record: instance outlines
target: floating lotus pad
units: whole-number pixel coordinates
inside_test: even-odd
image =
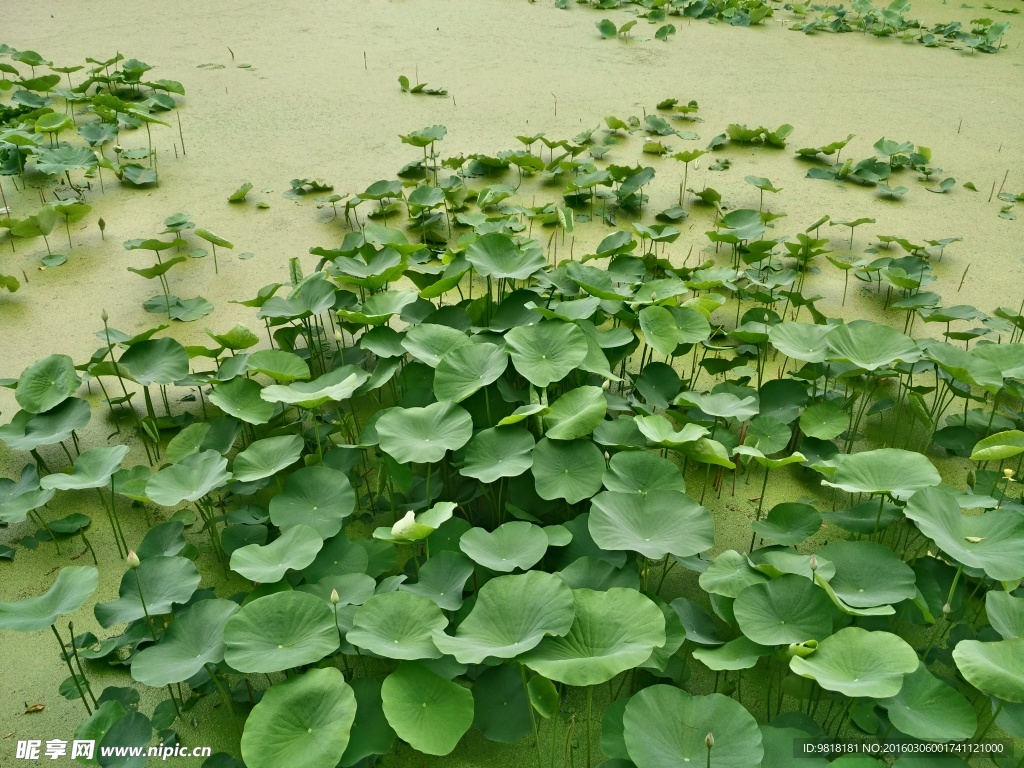
[[[260,597],[245,605],[229,619],[224,629],[225,661],[233,669],[243,673],[270,673],[308,664],[314,664],[338,649],[339,639],[334,614],[329,603],[312,594],[296,591],[283,591]]]
[[[302,467],[287,477],[282,492],[271,499],[269,509],[271,521],[283,531],[299,525],[308,525],[323,539],[329,539],[341,531],[345,518],[352,514],[356,505],[356,497],[348,478],[343,472],[323,466]]]
[[[257,440],[236,455],[232,469],[234,479],[239,482],[247,483],[274,476],[298,460],[304,446],[302,438],[296,435],[288,435]]]
[[[918,739],[935,742],[960,741],[970,739],[977,729],[977,717],[971,703],[951,686],[934,677],[925,665],[921,663],[916,671],[906,676],[902,688],[895,697],[880,700],[879,704],[886,710],[892,724],[901,732]]]
[[[852,493],[887,494],[899,500],[905,500],[920,489],[939,485],[942,481],[940,475],[928,458],[919,453],[899,449],[883,448],[851,454],[842,454],[836,457],[837,461],[835,473],[831,480],[823,480],[822,484]]]
[[[213,599],[201,601],[178,614],[157,643],[146,647],[132,658],[131,669],[132,678],[146,685],[157,688],[185,681],[197,674],[208,664],[217,664],[223,660],[225,647],[223,639],[224,624],[239,610],[238,604],[230,600]]]
[[[399,737],[424,754],[444,756],[452,752],[461,738],[471,726],[474,718],[474,706],[472,693],[468,689],[440,677],[418,662],[405,662],[384,680],[381,693],[383,710],[389,723]]]
[[[538,496],[545,500],[563,499],[571,504],[591,497],[600,490],[602,477],[605,470],[605,460],[600,450],[591,440],[555,441],[544,438],[534,447],[532,468]]]
[[[744,636],[762,645],[786,645],[814,640],[822,641],[832,633],[832,606],[826,594],[809,580],[799,575],[787,574],[766,583],[754,584],[742,590],[736,598],[733,607],[735,618]]]
[[[412,660],[440,658],[442,654],[435,645],[431,637],[438,632],[442,632],[448,621],[434,602],[425,597],[407,592],[400,591],[374,595],[355,612],[352,627],[345,636],[349,643],[386,658]]]
[[[288,570],[302,570],[311,564],[323,545],[323,540],[316,530],[308,525],[297,524],[284,530],[280,537],[267,545],[251,544],[238,548],[230,555],[230,568],[252,582],[270,584],[280,581]]]
[[[601,388],[594,386],[584,386],[569,391],[558,398],[549,408],[543,418],[546,438],[553,440],[572,440],[590,435],[603,420],[607,410],[607,401]]]
[[[904,677],[917,669],[919,662],[916,652],[903,640],[890,632],[869,631],[856,627],[847,627],[823,640],[815,652],[805,658],[796,655],[790,659],[790,669],[798,675],[815,680],[824,689],[838,692],[849,697],[889,698],[897,695],[902,687]]]
[[[194,502],[227,483],[231,476],[227,469],[227,459],[215,450],[205,450],[185,457],[176,464],[163,468],[151,477],[146,484],[146,494],[154,503],[170,507],[175,506],[183,501]]]
[[[348,399],[369,377],[369,372],[350,366],[344,366],[333,370],[309,382],[294,382],[287,385],[279,384],[271,385],[262,389],[260,395],[262,399],[270,403],[284,403],[306,409],[313,409],[330,401],[340,401]]]
[[[393,408],[383,413],[376,423],[376,429],[381,448],[399,463],[433,463],[443,459],[448,450],[456,450],[464,446],[472,435],[472,420],[468,412],[453,402],[442,401],[420,408]]]
[[[258,425],[267,423],[273,416],[275,409],[274,404],[262,398],[263,389],[256,381],[243,377],[237,377],[227,382],[218,384],[213,387],[209,395],[210,402],[227,414],[250,424]]]
[[[454,656],[461,664],[478,664],[489,658],[514,658],[534,648],[547,636],[562,636],[569,632],[573,622],[574,608],[573,592],[556,576],[536,571],[520,575],[503,576],[490,580],[479,589],[473,609],[459,625],[454,637],[435,630],[433,637],[435,645],[444,653]]]
[[[548,537],[540,527],[524,521],[513,521],[500,526],[491,533],[482,528],[472,528],[461,536],[459,543],[460,549],[475,562],[494,571],[506,573],[517,569],[528,570],[543,557],[548,547]]]
[[[478,432],[467,444],[463,464],[459,469],[460,474],[474,478],[484,483],[492,483],[503,477],[515,477],[530,469],[533,463],[532,451],[535,445],[534,437],[528,430],[514,426],[498,426]]]
[[[45,593],[39,596],[26,598],[13,602],[0,603],[0,630],[10,630],[24,632],[35,632],[53,625],[59,616],[75,612],[80,608],[95,590],[98,584],[98,570],[91,566],[66,566],[60,570],[55,581]]]
[[[10,423],[0,427],[0,439],[13,450],[31,451],[41,446],[61,442],[71,436],[75,430],[81,429],[90,422],[91,412],[88,402],[79,398],[69,397],[49,410],[38,414],[23,410],[17,412]]]
[[[564,378],[579,366],[587,356],[588,346],[584,332],[575,324],[556,321],[542,321],[537,324],[512,328],[505,336],[506,345],[516,370],[534,386],[544,388]]]
[[[357,713],[357,697],[337,668],[313,669],[270,687],[248,716],[240,745],[242,757],[249,768],[276,768],[289,765],[301,765],[305,768],[334,768],[341,759],[350,741],[350,732]]]
[[[120,582],[117,600],[95,604],[94,613],[101,626],[108,628],[113,625],[143,619],[146,615],[155,616],[172,613],[174,605],[186,603],[193,595],[200,582],[200,575],[195,565],[186,558],[178,556],[153,556],[142,561],[138,568],[126,570]],[[145,606],[140,599],[140,590],[145,599]]]
[[[669,554],[679,557],[687,557],[707,550],[712,546],[714,538],[714,525],[709,511],[679,491],[658,490],[643,494],[604,491],[593,497],[589,529],[594,540],[602,549],[635,551],[652,560],[659,560]]]
[[[90,449],[80,454],[74,464],[72,472],[68,474],[57,473],[45,476],[40,480],[40,485],[43,489],[78,490],[102,487],[108,485],[110,478],[120,467],[120,463],[129,450],[127,445],[105,446]]]
[[[433,386],[434,393],[438,400],[445,401],[461,402],[482,388],[494,383],[506,370],[508,363],[508,356],[504,349],[494,344],[486,343],[470,343],[457,347],[449,352],[437,363]],[[437,326],[422,325],[413,328],[428,328]]]
[[[75,370],[73,359],[66,355],[50,355],[30,365],[22,372],[15,390],[15,398],[23,410],[32,414],[38,414],[52,409],[63,402],[77,391],[82,381]]]

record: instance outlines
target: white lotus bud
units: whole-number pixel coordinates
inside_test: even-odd
[[[126,560],[129,568],[134,569],[138,568],[140,566],[141,562],[138,556],[134,550],[129,550]]]
[[[330,602],[334,605],[338,605],[340,602],[340,597],[337,589],[332,589],[330,596]]]
[[[398,538],[407,538],[412,532],[416,524],[414,512],[410,510],[405,516],[394,524],[392,528],[392,535]]]

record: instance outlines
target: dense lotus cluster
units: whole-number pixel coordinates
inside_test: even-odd
[[[791,764],[793,738],[855,733],[938,743],[1022,728],[1024,693],[1023,507],[1017,478],[1024,458],[1024,318],[1019,310],[942,306],[932,265],[952,239],[920,245],[890,236],[906,255],[857,261],[836,255],[816,233],[825,218],[791,238],[767,237],[777,214],[754,209],[720,210],[707,237],[716,258],[687,267],[666,255],[686,200],[658,215],[660,223],[614,230],[590,253],[557,257],[557,245],[579,225],[642,213],[653,167],[595,166],[601,150],[578,162],[592,136],[546,144],[551,160],[526,151],[437,160],[443,126],[401,137],[424,157],[344,203],[349,230],[339,245],[311,249],[321,262],[307,276],[293,259],[287,284],[271,284],[243,302],[267,330],[267,346],[244,324],[208,335],[215,346],[184,346],[157,326],[133,337],[104,323],[90,360],[49,354],[9,381],[20,409],[0,430],[0,441],[32,458],[19,479],[0,479],[0,522],[39,528],[19,542],[47,546],[77,536],[98,566],[84,513],[49,520],[45,509],[56,493],[97,495],[125,569],[117,599],[94,604],[95,619],[112,636],[60,635],[55,622],[85,605],[99,583],[96,566],[65,566],[45,595],[0,605],[0,629],[55,632],[71,675],[61,690],[88,711],[78,733],[112,745],[170,739],[183,712],[212,695],[240,733],[240,756],[248,768],[368,766],[403,743],[424,755],[449,755],[472,727],[494,742],[533,741],[539,766],[552,765],[582,733],[586,763],[594,763],[593,707],[602,707],[600,745],[608,767],[668,768],[690,762],[742,768]],[[813,261],[823,255],[907,315],[903,331],[881,322],[829,317],[803,287]],[[514,206],[515,187],[497,182],[471,189],[470,179],[511,167],[564,184],[564,205]],[[102,664],[124,668],[135,682],[169,694],[148,716],[129,687],[93,693],[88,670]],[[160,252],[183,247],[187,216],[167,221],[172,240],[131,240],[125,247],[154,250],[162,286],[151,308],[175,318]],[[706,501],[725,496],[749,539],[723,548]],[[78,434],[104,406],[125,444],[81,446]],[[790,130],[731,126],[725,140],[784,144]],[[138,543],[125,536],[121,520],[145,507],[159,520]],[[927,164],[913,148],[883,146],[890,170]],[[768,491],[771,478],[785,474],[810,490],[799,500]],[[232,594],[204,583],[198,564],[248,586]],[[945,341],[908,336],[915,320],[945,326]],[[928,453],[958,458],[956,477],[941,477]],[[130,443],[144,448],[149,464],[124,467]],[[359,221],[358,207],[368,201],[381,223]],[[639,130],[631,122],[608,119],[609,132]],[[749,671],[757,668],[769,687],[752,691]],[[749,178],[762,194],[779,192],[766,178]],[[533,225],[553,227],[546,244],[532,236]],[[198,228],[194,234],[215,246],[229,241]],[[750,503],[736,482],[761,484]],[[222,754],[210,766],[242,764]]]

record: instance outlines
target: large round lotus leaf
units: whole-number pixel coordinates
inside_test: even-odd
[[[1017,430],[1007,430],[987,437],[977,442],[971,450],[970,459],[974,461],[1001,461],[1018,455],[1024,451],[1024,432]]]
[[[692,656],[713,671],[733,671],[747,669],[754,667],[760,658],[769,655],[773,648],[757,643],[743,635],[718,647],[710,648],[695,648]]]
[[[474,725],[488,740],[500,743],[514,743],[531,731],[531,711],[519,666],[506,664],[486,669],[474,681],[472,689],[475,710]]]
[[[121,716],[106,729],[96,745],[95,752],[98,752],[96,763],[101,768],[143,768],[147,763],[146,757],[132,757],[126,758],[118,755],[114,750],[121,749],[138,749],[140,755],[145,755],[153,735],[152,723],[149,718],[131,708],[127,713]]]
[[[641,434],[653,443],[666,447],[679,448],[695,442],[709,434],[707,429],[693,423],[687,423],[681,430],[676,431],[672,423],[665,417],[661,415],[635,416],[634,420]]]
[[[148,339],[134,343],[121,357],[118,364],[125,368],[135,381],[144,386],[154,385],[170,385],[186,377],[189,372],[189,360],[188,353],[182,345],[172,338],[166,337],[159,339]]]
[[[71,436],[74,431],[85,426],[90,420],[91,412],[88,402],[79,398],[70,397],[51,409],[39,414],[33,414],[23,410],[18,411],[10,423],[0,427],[0,438],[13,450],[31,451],[43,445],[48,445],[60,442]]]
[[[309,367],[299,356],[287,351],[272,349],[254,352],[246,359],[246,365],[249,371],[266,375],[280,383],[289,383],[296,380],[307,380],[310,375]]]
[[[323,545],[323,540],[316,530],[308,525],[298,524],[286,529],[279,538],[267,545],[251,544],[235,550],[230,557],[230,568],[252,582],[268,584],[280,581],[289,569],[302,570],[311,564]]]
[[[784,502],[773,507],[765,519],[751,523],[753,530],[763,539],[787,546],[796,545],[818,532],[822,523],[822,517],[815,508],[807,504],[796,502]]]
[[[1024,637],[1024,598],[1014,596],[1007,592],[990,591],[986,594],[985,601],[986,613],[991,626],[1005,639]]]
[[[352,728],[349,743],[341,760],[341,765],[347,768],[356,765],[368,756],[388,754],[393,744],[396,734],[387,721],[382,708],[381,682],[372,678],[355,678],[349,683],[355,695],[357,705],[355,721]]]
[[[469,337],[463,331],[443,325],[432,323],[413,325],[404,334],[401,341],[402,346],[414,359],[427,365],[432,368],[437,368],[442,360],[455,350],[472,343]]]
[[[255,481],[272,476],[299,460],[304,444],[302,438],[296,435],[287,435],[256,440],[236,456],[233,465],[233,476],[236,481],[245,483]]]
[[[923,534],[933,540],[940,549],[960,563],[968,567],[982,569],[990,578],[1003,581],[1013,581],[1024,578],[1024,560],[1021,556],[1021,544],[1024,540],[1024,515],[1010,509],[993,509],[979,515],[964,515],[955,498],[946,491],[935,488],[928,488],[913,494],[904,510],[905,515],[915,522]]]
[[[545,636],[562,636],[568,632],[573,622],[574,604],[572,591],[557,576],[536,570],[522,575],[504,576],[492,579],[479,589],[473,609],[459,626],[453,638],[437,630],[433,636],[437,648],[465,664],[478,664],[489,658],[513,658],[536,647]]]
[[[566,392],[553,403],[543,418],[546,437],[553,440],[572,440],[591,434],[604,418],[607,408],[607,401],[601,388],[594,386],[584,386]]]
[[[403,582],[399,587],[400,590],[427,597],[443,610],[456,611],[462,606],[464,585],[474,571],[473,562],[460,553],[445,550],[435,554],[420,567],[416,583]]]
[[[838,631],[821,642],[816,651],[806,658],[795,656],[790,660],[790,668],[794,673],[817,681],[822,688],[851,697],[889,698],[898,694],[903,684],[904,676],[915,671],[919,663],[917,655],[908,643],[894,634],[880,631],[869,631],[856,627],[848,627]]]
[[[344,533],[340,532],[326,541],[315,559],[303,572],[304,579],[309,583],[318,582],[327,576],[355,573],[366,574],[369,567],[369,557],[367,549],[350,541]]]
[[[606,561],[590,556],[582,556],[575,560],[555,574],[572,589],[585,588],[603,592],[612,587],[630,588],[639,591],[640,587],[639,575],[634,569],[622,568],[617,568]]]
[[[603,475],[602,482],[607,491],[644,495],[654,491],[673,491],[685,493],[686,488],[684,478],[676,465],[667,459],[646,451],[622,451],[611,457],[608,469]]]
[[[709,511],[679,491],[658,490],[643,494],[603,491],[592,499],[589,529],[594,540],[601,549],[635,551],[652,560],[658,560],[670,554],[680,557],[687,557],[709,549],[714,542],[714,525]]]
[[[442,460],[448,450],[457,450],[466,444],[472,435],[472,420],[468,412],[454,403],[443,400],[421,408],[396,408],[387,410],[375,423],[381,449],[401,464],[410,463],[433,463]]]
[[[355,613],[353,624],[346,637],[349,643],[386,658],[411,660],[439,658],[442,654],[435,646],[431,636],[436,632],[442,631],[449,623],[436,604],[426,597],[403,591],[376,594],[365,602]]]
[[[699,577],[699,584],[706,592],[729,598],[735,598],[748,586],[767,582],[768,578],[759,570],[752,567],[747,557],[734,550],[725,550],[717,555],[712,562]]]
[[[704,393],[687,391],[677,397],[674,403],[693,406],[711,417],[735,418],[742,421],[756,416],[759,411],[759,403],[757,397],[750,395],[742,398],[729,392]]]
[[[183,501],[196,501],[226,483],[232,477],[227,470],[227,459],[215,450],[207,450],[184,457],[176,464],[163,468],[151,477],[146,485],[146,494],[154,503],[169,507],[175,506]]]
[[[482,235],[466,249],[466,259],[480,276],[520,280],[527,280],[536,272],[546,266],[546,261],[542,253],[535,248],[524,252],[513,239],[504,233],[495,232]]]
[[[543,529],[531,523],[523,521],[511,521],[500,526],[491,533],[482,528],[475,527],[463,534],[459,541],[459,548],[475,562],[494,571],[507,573],[519,568],[526,571],[541,560],[548,547],[548,538]]]
[[[822,484],[853,493],[867,493],[871,494],[886,493],[897,499],[906,499],[919,489],[939,485],[941,477],[929,459],[920,453],[895,448],[884,448],[837,456],[837,465],[832,481],[823,480]]]
[[[237,377],[227,382],[216,385],[209,394],[210,402],[227,414],[250,424],[258,425],[267,423],[274,414],[274,405],[261,397],[262,388],[256,381],[243,377]]]
[[[521,662],[545,677],[571,686],[586,686],[604,683],[621,673],[646,661],[654,649],[663,645],[666,640],[664,616],[656,604],[642,594],[630,589],[613,588],[603,592],[581,589],[573,590],[575,616],[569,633],[563,637],[546,637],[537,647],[520,658]]]
[[[921,351],[914,340],[883,323],[863,320],[859,320],[832,328],[824,338],[829,351],[826,359],[839,362],[850,363],[865,370],[872,371],[899,362],[915,363],[921,356]]]
[[[81,381],[75,370],[72,357],[54,354],[37,361],[24,370],[19,378],[15,393],[16,400],[24,411],[35,414],[50,410],[61,403],[77,391]]]
[[[223,639],[224,625],[239,609],[238,604],[231,600],[211,599],[200,601],[178,614],[156,644],[148,646],[134,656],[131,666],[132,677],[145,685],[158,688],[187,680],[202,670],[206,664],[217,664],[223,660],[225,647]]]
[[[471,726],[474,718],[474,705],[472,693],[466,688],[437,676],[420,662],[405,662],[384,680],[382,687],[383,709],[389,723],[398,736],[419,752],[441,756],[452,752],[461,738]]]
[[[953,651],[954,661],[966,681],[982,692],[1007,702],[1016,703],[1024,703],[1024,677],[1020,674],[1024,666],[1024,639],[1012,639],[995,642],[981,642],[973,640],[964,640],[958,643]]]
[[[269,688],[247,718],[240,746],[247,768],[280,768],[300,765],[304,768],[335,768],[345,752],[357,710],[356,696],[337,668],[311,670]]]
[[[54,583],[44,594],[12,602],[0,603],[0,630],[8,630],[32,632],[44,629],[55,623],[58,616],[76,611],[83,605],[98,585],[98,570],[91,566],[66,566],[60,570]]]
[[[14,524],[22,522],[26,519],[28,513],[49,502],[55,494],[55,490],[30,489],[26,486],[20,486],[16,492],[8,496],[0,496],[0,522],[8,524]],[[34,484],[38,482],[38,478],[33,478]]]
[[[565,377],[579,366],[587,356],[588,346],[584,332],[575,324],[556,321],[542,321],[536,324],[513,328],[506,335],[505,340],[514,366],[519,373],[536,387],[545,388]]]
[[[475,478],[484,483],[492,483],[503,477],[515,477],[529,469],[533,462],[531,453],[535,444],[532,434],[525,429],[514,426],[499,426],[478,432],[466,447],[463,465],[459,470],[462,475]]]
[[[92,448],[80,454],[74,464],[72,472],[68,474],[57,473],[45,476],[39,481],[42,489],[75,490],[96,488],[108,485],[111,477],[120,467],[120,463],[129,450],[128,446],[121,445],[117,446]]]
[[[339,316],[346,320],[363,325],[380,325],[388,321],[391,316],[401,313],[404,308],[417,301],[418,297],[416,291],[385,291],[374,294],[365,301],[359,310],[352,310],[342,309],[338,311]]]
[[[189,560],[180,556],[154,556],[143,560],[138,568],[126,570],[120,582],[118,599],[110,602],[99,603],[94,606],[94,613],[101,626],[105,628],[121,623],[125,623],[144,618],[147,612],[152,616],[171,613],[175,604],[186,603],[193,595],[200,582],[200,575],[195,565]],[[145,600],[145,605],[140,598],[140,591]]]
[[[639,321],[646,343],[657,353],[666,357],[673,354],[680,341],[680,333],[673,315],[667,308],[655,305],[646,307],[639,312]]]
[[[605,470],[605,460],[599,448],[591,440],[555,441],[544,438],[534,447],[532,470],[535,480],[537,495],[546,500],[563,499],[571,504],[576,503],[592,496],[600,490],[602,477]]]
[[[877,702],[887,711],[890,721],[901,732],[918,739],[936,742],[959,741],[971,738],[977,727],[977,717],[970,702],[950,686],[934,677],[922,663],[915,672],[906,676],[901,690],[896,696]]]
[[[285,482],[283,492],[272,498],[269,507],[271,521],[282,530],[298,525],[310,526],[323,539],[328,539],[339,533],[346,517],[353,513],[356,501],[355,493],[346,475],[342,472],[323,466],[311,466],[296,470]]]
[[[801,576],[788,574],[766,583],[751,585],[740,592],[733,605],[733,611],[738,625],[744,636],[762,645],[786,645],[813,640],[821,641],[832,633],[832,605],[826,594],[809,580]]]
[[[784,321],[771,326],[769,333],[769,341],[777,349],[788,357],[805,362],[819,363],[824,361],[827,353],[825,337],[831,329],[831,326]]]
[[[846,604],[858,608],[868,608],[876,606],[893,604],[915,597],[917,588],[915,572],[886,546],[867,541],[833,541],[817,551],[818,556],[833,563],[836,573],[829,580],[829,585],[838,597]]]
[[[270,673],[317,662],[339,648],[339,638],[335,617],[330,605],[318,596],[300,591],[283,591],[260,597],[245,605],[229,619],[224,629],[225,661],[233,669],[243,673]]]
[[[709,757],[705,739],[709,733],[713,735],[715,745],[711,751],[711,765],[717,768],[760,768],[763,755],[760,732],[753,716],[737,701],[718,693],[705,696],[692,696],[677,688],[665,685],[656,685],[644,689],[629,700],[623,716],[624,739],[631,761],[639,768],[678,768],[683,765],[703,766]]]
[[[269,386],[261,390],[260,395],[262,399],[270,403],[283,403],[307,409],[313,409],[330,401],[341,401],[350,397],[369,377],[369,372],[351,366],[342,366],[308,382],[294,382],[288,385],[278,384]]]
[[[462,345],[447,353],[437,365],[433,383],[433,390],[437,400],[459,402],[467,398],[482,388],[496,381],[504,372],[508,363],[507,353],[495,344],[484,343]],[[432,326],[424,325],[416,327],[425,328]]]
[[[801,431],[807,436],[825,440],[830,440],[839,436],[848,429],[850,422],[850,414],[839,405],[830,401],[811,405],[801,414],[799,424]]]

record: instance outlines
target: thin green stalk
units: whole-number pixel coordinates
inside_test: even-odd
[[[77,650],[73,626],[73,622],[69,621],[68,627],[72,651],[76,664],[81,674],[87,692],[95,707],[99,705],[93,693]]]
[[[538,768],[543,768],[543,760],[539,735],[539,731],[535,712],[529,697],[529,693],[527,677],[525,666],[520,663],[520,671],[525,695],[527,700],[527,705],[530,715],[530,719],[537,751],[538,764]]]
[[[54,624],[50,624],[51,628],[60,645],[63,657],[71,674],[73,683],[90,717],[92,712],[78,678],[71,663],[71,658],[61,637]]]

